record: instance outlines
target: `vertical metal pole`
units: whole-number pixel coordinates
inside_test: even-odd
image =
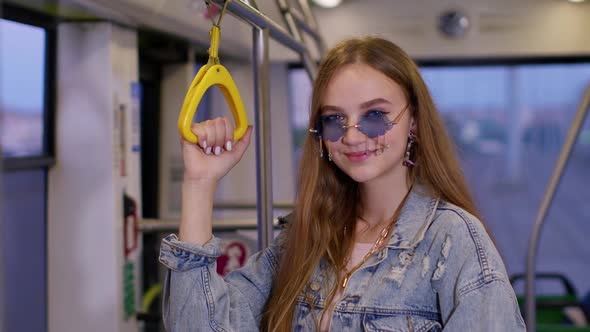
[[[268,29],[253,28],[253,64],[255,95],[254,101],[255,111],[256,146],[257,174],[257,197],[258,235],[258,245],[260,250],[266,248],[273,240],[273,206],[272,183],[271,134],[270,102],[269,65],[269,54],[268,50],[270,33]]]
[[[532,233],[530,238],[527,258],[526,275],[525,300],[525,314],[527,330],[532,332],[536,331],[536,321],[535,282],[536,258],[539,240],[545,217],[551,204],[552,200],[560,182],[563,172],[566,167],[574,145],[589,109],[590,105],[590,84],[586,90],[571,126],[557,162],[537,215]]]
[[[5,286],[4,276],[6,272],[5,265],[5,260],[4,255],[8,252],[8,248],[5,248],[5,231],[3,209],[4,200],[3,199],[3,192],[4,188],[2,178],[4,174],[3,171],[3,164],[4,160],[1,148],[0,149],[0,332],[4,332],[6,328],[5,311],[5,303],[6,299]]]

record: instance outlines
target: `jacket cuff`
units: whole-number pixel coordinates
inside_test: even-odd
[[[211,240],[204,245],[200,246],[180,241],[175,234],[171,234],[162,239],[160,250],[159,260],[163,265],[172,270],[182,272],[212,264],[221,255],[220,240],[214,236]]]

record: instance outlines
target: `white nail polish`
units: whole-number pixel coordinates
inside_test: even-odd
[[[215,155],[219,155],[221,152],[221,147],[217,146],[216,145],[214,152]]]
[[[212,147],[207,147],[206,150],[206,154],[209,154],[207,155],[211,154]]]
[[[225,147],[227,151],[231,151],[232,149],[232,143],[231,141],[227,141],[226,143],[226,147]]]
[[[201,142],[202,146],[203,149],[207,149],[207,142],[204,140]]]

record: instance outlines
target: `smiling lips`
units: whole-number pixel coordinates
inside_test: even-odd
[[[344,153],[344,154],[348,159],[349,161],[354,162],[361,162],[365,160],[371,156],[374,152],[375,151],[364,151],[360,152],[356,152]]]

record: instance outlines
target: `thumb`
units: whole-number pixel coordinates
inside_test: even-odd
[[[252,125],[248,126],[247,130],[243,137],[237,142],[236,143],[234,147],[237,158],[240,160],[245,152],[250,143],[253,129]]]

